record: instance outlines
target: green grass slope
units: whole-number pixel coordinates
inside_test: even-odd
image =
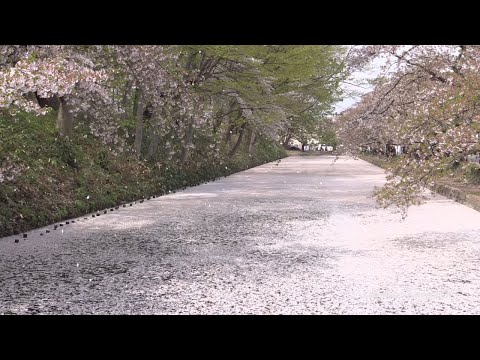
[[[140,161],[129,155],[113,155],[111,151],[90,133],[87,127],[81,124],[77,124],[71,141],[60,138],[56,129],[54,115],[38,116],[22,113],[15,116],[0,113],[0,237],[6,236],[74,217],[153,195],[160,195],[187,186],[194,185],[287,156],[285,151],[266,139],[260,139],[254,154],[249,155],[244,147],[232,158],[226,156],[220,161],[197,163],[193,160],[186,165],[180,166],[165,161],[161,164],[147,161]],[[203,155],[199,154],[192,154],[192,159]]]

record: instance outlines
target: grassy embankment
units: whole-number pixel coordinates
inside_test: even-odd
[[[226,155],[220,160],[205,161],[203,155],[199,150],[191,156],[189,162],[181,166],[165,161],[161,163],[150,161],[140,161],[130,155],[114,156],[111,151],[89,132],[87,125],[78,124],[70,141],[60,138],[55,126],[54,115],[38,116],[20,114],[14,117],[0,113],[0,237],[6,236],[70,218],[75,217],[153,195],[161,195],[188,186],[195,185],[285,157],[285,151],[266,139],[259,138],[254,154],[249,155],[246,147],[241,148],[232,158]],[[20,171],[11,181],[12,168]],[[195,160],[202,158],[201,163]]]

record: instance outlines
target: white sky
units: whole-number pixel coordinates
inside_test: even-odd
[[[335,105],[335,111],[339,113],[356,104],[360,100],[360,96],[373,90],[373,85],[368,84],[368,80],[371,80],[377,77],[381,72],[380,67],[384,64],[386,60],[381,58],[377,58],[365,69],[362,71],[354,72],[350,78],[343,84],[341,86],[345,91],[345,97],[343,101],[339,102]],[[357,94],[348,94],[352,92]]]

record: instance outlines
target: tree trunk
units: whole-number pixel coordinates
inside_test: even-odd
[[[122,98],[121,105],[123,108],[125,112],[123,113],[122,118],[125,119],[128,117],[127,106],[128,99],[132,88],[133,83],[129,80],[130,81],[127,81],[124,93]]]
[[[253,131],[252,130],[252,135],[250,139],[248,149],[248,153],[251,154],[257,139],[257,136],[255,132]]]
[[[232,149],[229,153],[228,155],[230,156],[234,155],[240,146],[241,143],[243,138],[244,132],[244,127],[243,125],[240,129],[239,136],[237,140],[237,141]]]
[[[156,154],[158,150],[160,140],[160,136],[159,135],[155,130],[152,135],[148,152],[148,156],[150,157],[154,157]]]
[[[249,154],[253,154],[254,153],[257,146],[257,142],[258,138],[257,134],[254,134],[253,136],[253,140],[248,148],[248,152]]]
[[[284,142],[283,141],[283,146],[284,148],[288,148],[289,142],[291,138],[290,136],[286,136]]]
[[[191,118],[188,125],[188,126],[186,130],[186,143],[182,150],[180,162],[183,164],[187,160],[189,152],[189,148],[192,143],[193,137],[193,122]]]
[[[231,124],[227,130],[225,139],[225,143],[230,143],[232,134],[235,127],[235,125]]]
[[[221,126],[222,122],[222,118],[219,118],[213,121],[213,126],[212,130],[214,134],[216,134],[219,127]]]
[[[140,157],[142,148],[143,133],[144,121],[143,117],[144,109],[144,101],[143,94],[142,90],[137,88],[137,93],[136,120],[135,143],[135,152],[137,157]]]
[[[39,102],[37,98],[37,96],[35,92],[28,92],[25,96],[27,100],[33,102],[40,107],[41,107]]]
[[[40,97],[35,93],[36,98],[37,102],[41,108],[43,108],[47,106],[50,107],[55,110],[58,111],[60,107],[60,101],[58,97],[58,96],[55,95],[49,98],[42,98]]]
[[[157,154],[160,139],[159,130],[160,125],[159,122],[160,120],[155,116],[155,112],[152,113],[151,122],[152,131],[151,134],[151,138],[149,147],[148,151],[148,155],[149,157],[153,157]]]
[[[59,108],[57,118],[57,127],[60,131],[60,135],[63,137],[68,137],[71,135],[73,126],[73,117],[67,104],[64,98],[60,96],[59,101]]]
[[[249,151],[250,145],[252,141],[254,133],[252,129],[248,128],[247,127],[246,134],[246,139],[245,150]]]

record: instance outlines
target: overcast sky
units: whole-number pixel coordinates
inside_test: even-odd
[[[377,58],[372,62],[368,68],[363,71],[353,73],[350,79],[348,79],[346,83],[342,84],[342,89],[344,89],[346,93],[343,101],[339,102],[335,105],[335,111],[339,113],[354,105],[360,100],[360,96],[373,90],[373,87],[366,81],[376,78],[381,72],[380,67],[385,63],[385,59]],[[358,93],[356,95],[348,94],[352,92]]]

